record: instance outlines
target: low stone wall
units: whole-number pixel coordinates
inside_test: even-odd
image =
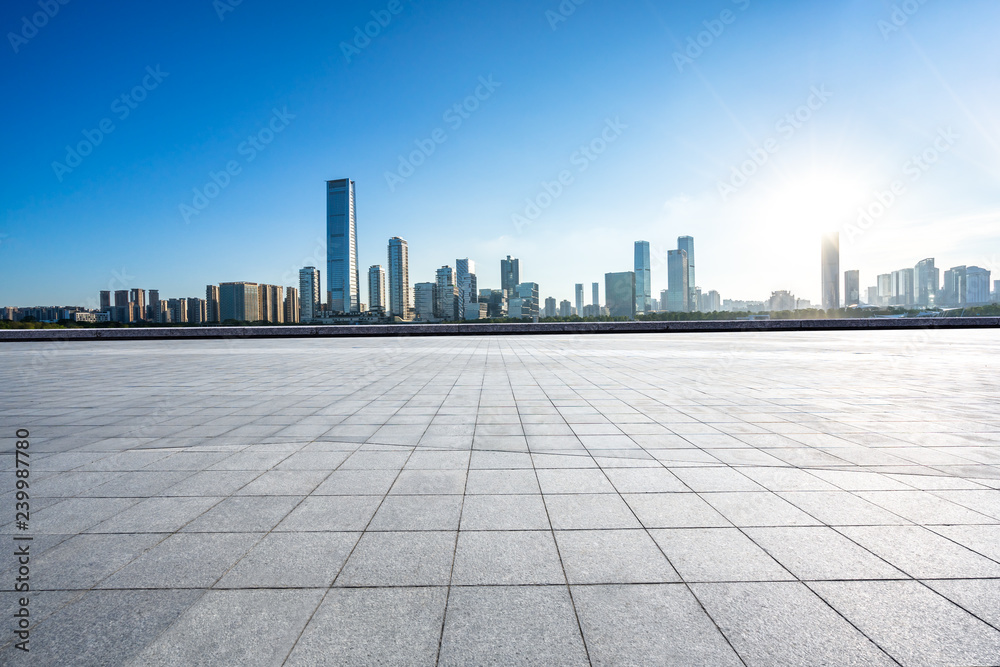
[[[657,322],[608,322],[496,323],[353,325],[330,325],[130,328],[104,329],[22,329],[0,330],[0,342],[51,341],[214,339],[221,338],[295,338],[322,337],[502,335],[666,333],[773,331],[830,331],[918,329],[971,329],[1000,327],[1000,317],[979,317],[972,318],[831,319],[823,320],[699,321]]]

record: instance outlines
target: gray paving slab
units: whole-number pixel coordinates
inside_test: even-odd
[[[551,531],[464,531],[459,533],[451,584],[458,585],[503,585],[556,584],[565,583],[566,579]]]
[[[555,532],[560,554],[568,581],[573,584],[650,583],[674,582],[681,580],[660,549],[644,529],[627,530],[568,530]]]
[[[257,544],[215,584],[215,588],[325,588],[331,585],[360,537],[360,533],[334,532],[313,532],[289,533],[271,532]]]
[[[377,587],[416,586],[439,586],[448,585],[451,574],[457,533],[446,531],[423,531],[419,532],[365,532],[335,582],[336,586],[373,586]]]
[[[734,581],[774,581],[791,580],[795,578],[771,556],[737,528],[689,528],[649,531],[653,538],[684,580],[690,582]]]
[[[863,632],[903,665],[1000,665],[1000,632],[918,582],[901,581],[897,582],[816,582],[809,585],[814,590]]]

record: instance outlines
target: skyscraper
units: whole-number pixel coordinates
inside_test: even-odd
[[[100,310],[103,312],[109,311],[111,307],[111,290],[104,290],[99,293],[100,306]]]
[[[519,260],[508,255],[506,259],[501,259],[501,289],[506,290],[508,298],[514,298],[517,285],[520,284],[519,275]]]
[[[416,319],[423,321],[435,319],[436,299],[436,285],[432,282],[427,282],[423,283],[417,283],[414,287],[414,309]]]
[[[678,250],[682,250],[686,252],[688,293],[687,302],[687,310],[692,311],[697,309],[698,304],[694,297],[694,291],[697,285],[695,270],[695,258],[694,241],[693,237],[687,236],[678,237]]]
[[[355,183],[349,179],[326,181],[327,189],[327,231],[328,291],[330,295],[330,310],[348,313],[357,313],[360,309],[359,269],[358,265],[357,246]]]
[[[969,266],[966,270],[966,301],[969,305],[984,304],[990,302],[990,279],[991,273],[989,270],[975,266]]]
[[[650,247],[648,241],[635,241],[634,246],[634,267],[636,298],[636,313],[647,313],[651,311],[651,280]],[[680,237],[684,239],[691,239],[690,243],[693,253],[693,239],[689,237]]]
[[[153,322],[160,322],[160,305],[159,290],[149,290],[148,319]],[[211,321],[218,321],[217,316],[216,319]],[[218,312],[216,308],[216,314]]]
[[[475,263],[472,259],[465,258],[463,259],[456,259],[456,284],[458,291],[459,314],[464,314],[465,310],[468,305],[477,301],[478,291]]]
[[[139,288],[133,288],[131,291],[131,296],[130,300],[133,311],[132,319],[135,321],[141,321],[146,319],[146,296],[145,289]]]
[[[567,318],[571,316],[571,310],[572,306],[568,300],[562,300],[559,305],[559,316],[562,317]],[[553,310],[555,310],[554,298],[553,300]]]
[[[284,318],[286,323],[296,323],[300,322],[300,306],[298,289],[291,287],[285,287],[284,312]]]
[[[591,305],[599,309],[600,305],[599,294],[599,283],[595,282],[592,285],[592,303]]]
[[[840,298],[839,281],[840,277],[839,260],[839,232],[834,232],[823,236],[822,243],[821,272],[822,276],[822,307],[825,310],[840,308]]]
[[[964,306],[967,302],[967,267],[963,265],[954,267],[944,272],[943,289],[944,305],[953,306]]]
[[[555,317],[557,313],[557,304],[556,299],[552,297],[545,298],[544,317],[548,318]]]
[[[408,242],[399,237],[394,237],[389,240],[388,249],[388,302],[389,314],[408,322],[413,316],[413,306],[411,302],[411,293],[408,274]]]
[[[858,270],[849,270],[844,272],[844,280],[845,286],[844,290],[845,300],[845,306],[856,306],[860,305],[860,275]]]
[[[583,317],[584,295],[584,284],[575,284],[575,295],[576,315]]]
[[[386,277],[385,272],[381,265],[373,265],[369,268],[368,275],[368,288],[369,298],[368,307],[370,312],[384,312],[386,309]]]
[[[927,307],[931,307],[936,304],[937,294],[940,288],[940,272],[935,266],[935,261],[932,257],[918,262],[915,268],[915,292],[916,304]]]
[[[219,284],[220,296],[220,316],[222,320],[256,321],[260,315],[258,287],[257,283],[237,282]]]
[[[618,273],[606,273],[605,278],[605,297],[609,313],[613,317],[627,317],[632,320],[636,314],[636,278],[634,272],[620,272]]]
[[[458,291],[455,281],[455,272],[450,266],[444,266],[436,270],[436,289],[435,296],[436,300],[435,313],[436,317],[446,320],[464,319],[464,307],[462,317],[457,313],[458,299]]]
[[[219,287],[216,285],[206,285],[206,321],[211,322],[220,322],[220,304]],[[153,304],[153,293],[151,290],[150,295],[150,299],[151,307]],[[152,312],[157,312],[155,307]],[[156,299],[158,302],[158,292]]]
[[[885,307],[890,305],[892,300],[892,294],[893,290],[892,283],[892,274],[880,274],[877,278],[877,285],[878,305],[881,307]]]
[[[689,282],[690,273],[688,264],[687,253],[684,249],[668,250],[668,285],[666,310],[670,312],[688,312],[690,308],[690,300],[691,292],[689,288]],[[610,296],[606,291],[605,298],[610,309]]]
[[[299,283],[300,319],[303,323],[317,318],[321,308],[320,283],[320,271],[314,267],[308,266],[299,271]]]

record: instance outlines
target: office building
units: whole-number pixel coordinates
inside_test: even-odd
[[[967,266],[956,266],[944,272],[944,283],[942,289],[943,305],[955,307],[965,306],[967,302]]]
[[[686,250],[681,249],[668,251],[667,261],[668,267],[668,288],[666,292],[666,311],[671,312],[688,312],[690,308],[689,302],[690,298],[689,281],[690,274]],[[610,309],[610,298],[606,291],[605,298]],[[661,294],[661,303],[663,300],[663,294]]]
[[[219,287],[216,285],[206,285],[206,322],[220,322],[220,306]],[[152,290],[151,292],[151,303],[152,301]]]
[[[702,312],[718,312],[722,310],[722,303],[721,296],[716,290],[712,290],[703,295]]]
[[[197,298],[187,298],[186,303],[187,320],[189,323],[200,324],[207,322],[207,303],[205,299]]]
[[[871,286],[867,288],[867,296],[866,303],[869,305],[875,306],[879,305],[878,288],[877,286]]]
[[[100,292],[99,296],[100,306],[100,311],[105,312],[110,311],[111,307],[111,291],[105,290]]]
[[[183,298],[179,299],[175,298],[167,300],[167,308],[169,312],[171,322],[177,324],[188,323],[187,300]]]
[[[797,309],[797,300],[791,292],[784,290],[779,290],[772,293],[767,305],[767,309],[772,312],[789,311],[793,311]]]
[[[172,319],[171,318],[170,310],[168,306],[168,301],[164,300],[157,300],[157,309],[154,313],[154,321],[160,323],[171,323]]]
[[[697,312],[702,310],[702,293],[701,288],[696,286],[693,290],[690,290],[692,296],[689,304],[691,312]]]
[[[357,242],[355,182],[349,179],[326,181],[327,191],[327,290],[329,294],[329,310],[344,313],[360,313],[360,289]]]
[[[695,261],[694,238],[689,236],[678,237],[678,250],[684,250],[687,260],[687,282],[688,286],[687,309],[690,311],[697,309],[698,302],[694,299],[694,291],[696,287]]]
[[[936,305],[937,295],[940,289],[940,272],[935,266],[935,261],[932,257],[917,263],[914,270],[914,282],[915,304],[929,308]]]
[[[575,284],[575,304],[576,314],[582,314],[583,310],[584,302],[584,284]]]
[[[259,316],[259,300],[258,287],[257,283],[241,282],[232,282],[219,284],[220,296],[220,315],[222,321],[233,320],[251,322],[256,321]]]
[[[914,281],[914,269],[907,268],[892,272],[892,292],[890,305],[905,307],[909,307],[915,304]]]
[[[299,284],[300,320],[305,323],[318,317],[321,310],[320,271],[314,267],[308,266],[299,271]]]
[[[368,275],[368,291],[369,297],[368,310],[372,312],[384,312],[387,310],[386,291],[386,275],[384,270],[381,265],[373,265],[369,268]]]
[[[388,247],[388,307],[390,315],[409,322],[413,317],[413,307],[408,272],[408,242],[399,237],[394,237],[389,240]]]
[[[519,260],[512,258],[508,255],[506,259],[501,260],[501,289],[506,290],[508,298],[513,298],[518,284],[520,284],[519,273]]]
[[[884,307],[891,305],[893,288],[893,279],[892,274],[880,274],[877,278],[877,289],[878,301],[877,306]]]
[[[559,303],[559,308],[558,312],[559,316],[564,318],[568,318],[572,316],[572,310],[573,306],[571,304],[568,300],[564,300]],[[555,309],[555,303],[553,298],[553,309]]]
[[[636,286],[636,313],[647,313],[652,311],[651,298],[651,285],[650,243],[646,241],[635,241],[634,246],[634,271]],[[693,254],[693,239],[691,239],[691,251]]]
[[[455,281],[455,272],[450,266],[444,266],[436,270],[436,311],[435,316],[443,320],[451,321],[460,319],[458,312],[458,290]]]
[[[632,320],[636,314],[636,280],[634,272],[605,273],[605,298],[610,317],[626,317]]]
[[[537,283],[527,282],[515,285],[514,296],[508,300],[508,316],[512,318],[527,319],[533,319],[539,317],[539,288]]]
[[[133,288],[131,291],[130,300],[133,313],[132,317],[133,321],[142,321],[146,319],[146,293],[144,289],[140,288]]]
[[[436,319],[435,311],[436,309],[436,284],[432,282],[427,282],[423,283],[417,283],[414,287],[414,306],[415,318],[420,321],[430,321]]]
[[[591,305],[598,309],[600,308],[599,289],[599,283],[593,281],[592,286],[592,300]]]
[[[557,304],[556,299],[552,297],[545,298],[544,317],[549,318],[556,317],[557,313]]]
[[[966,270],[966,303],[970,305],[982,305],[990,302],[990,279],[991,273],[989,270],[975,266],[969,266]]]
[[[284,319],[286,323],[300,323],[300,304],[298,290],[293,287],[285,287],[284,310]]]
[[[258,320],[263,322],[274,323],[282,323],[284,320],[284,305],[283,290],[282,286],[260,284],[258,287],[258,305],[259,307]]]
[[[860,274],[858,270],[849,270],[844,272],[844,286],[845,306],[859,306],[861,297],[860,286]]]
[[[474,302],[476,303],[467,304],[465,310],[465,320],[477,320],[486,319],[488,316],[488,305],[485,303]]]
[[[465,307],[469,304],[477,302],[478,292],[478,288],[475,265],[474,261],[465,257],[464,259],[456,259],[455,279],[458,292],[459,314],[464,313]]]
[[[487,305],[487,317],[491,319],[503,318],[507,316],[508,310],[508,304],[507,293],[502,289],[481,289],[479,292],[479,302]]]
[[[840,307],[840,294],[839,283],[840,279],[839,256],[839,231],[824,235],[822,242],[821,264],[822,292],[822,306],[824,310],[836,309]]]

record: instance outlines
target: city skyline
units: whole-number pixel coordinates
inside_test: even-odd
[[[3,173],[5,217],[0,225],[0,304],[80,303],[119,274],[131,275],[135,284],[172,286],[175,293],[199,294],[204,284],[222,276],[290,285],[302,265],[325,266],[325,234],[315,232],[326,203],[313,197],[320,178],[350,175],[358,187],[358,268],[381,263],[385,239],[400,233],[414,249],[411,273],[426,277],[451,257],[479,258],[482,283],[499,284],[493,257],[512,254],[536,269],[532,279],[572,302],[574,285],[633,267],[632,248],[616,242],[622,234],[665,250],[682,233],[715,245],[698,256],[698,268],[722,294],[751,300],[784,288],[819,303],[814,238],[829,229],[841,230],[841,264],[868,274],[933,253],[942,266],[976,265],[996,270],[1000,249],[994,184],[1000,169],[1000,93],[977,73],[1000,66],[990,31],[1000,9],[990,2],[925,3],[899,27],[892,23],[892,6],[848,1],[807,5],[742,0],[705,3],[652,3],[624,8],[587,3],[553,25],[548,2],[520,2],[501,7],[404,3],[385,30],[357,53],[342,48],[380,7],[309,4],[287,15],[245,2],[220,18],[210,5],[190,1],[130,9],[70,6],[26,44],[8,52],[14,102],[5,113],[13,132]],[[37,4],[17,1],[3,7],[0,23],[13,30]],[[652,295],[666,287],[665,271],[652,267]],[[272,37],[294,29],[300,37],[293,49]],[[531,47],[512,55],[503,46],[517,37]],[[41,258],[54,268],[24,282]],[[181,48],[170,35],[189,34],[192,46]],[[148,25],[163,28],[139,40]]]

